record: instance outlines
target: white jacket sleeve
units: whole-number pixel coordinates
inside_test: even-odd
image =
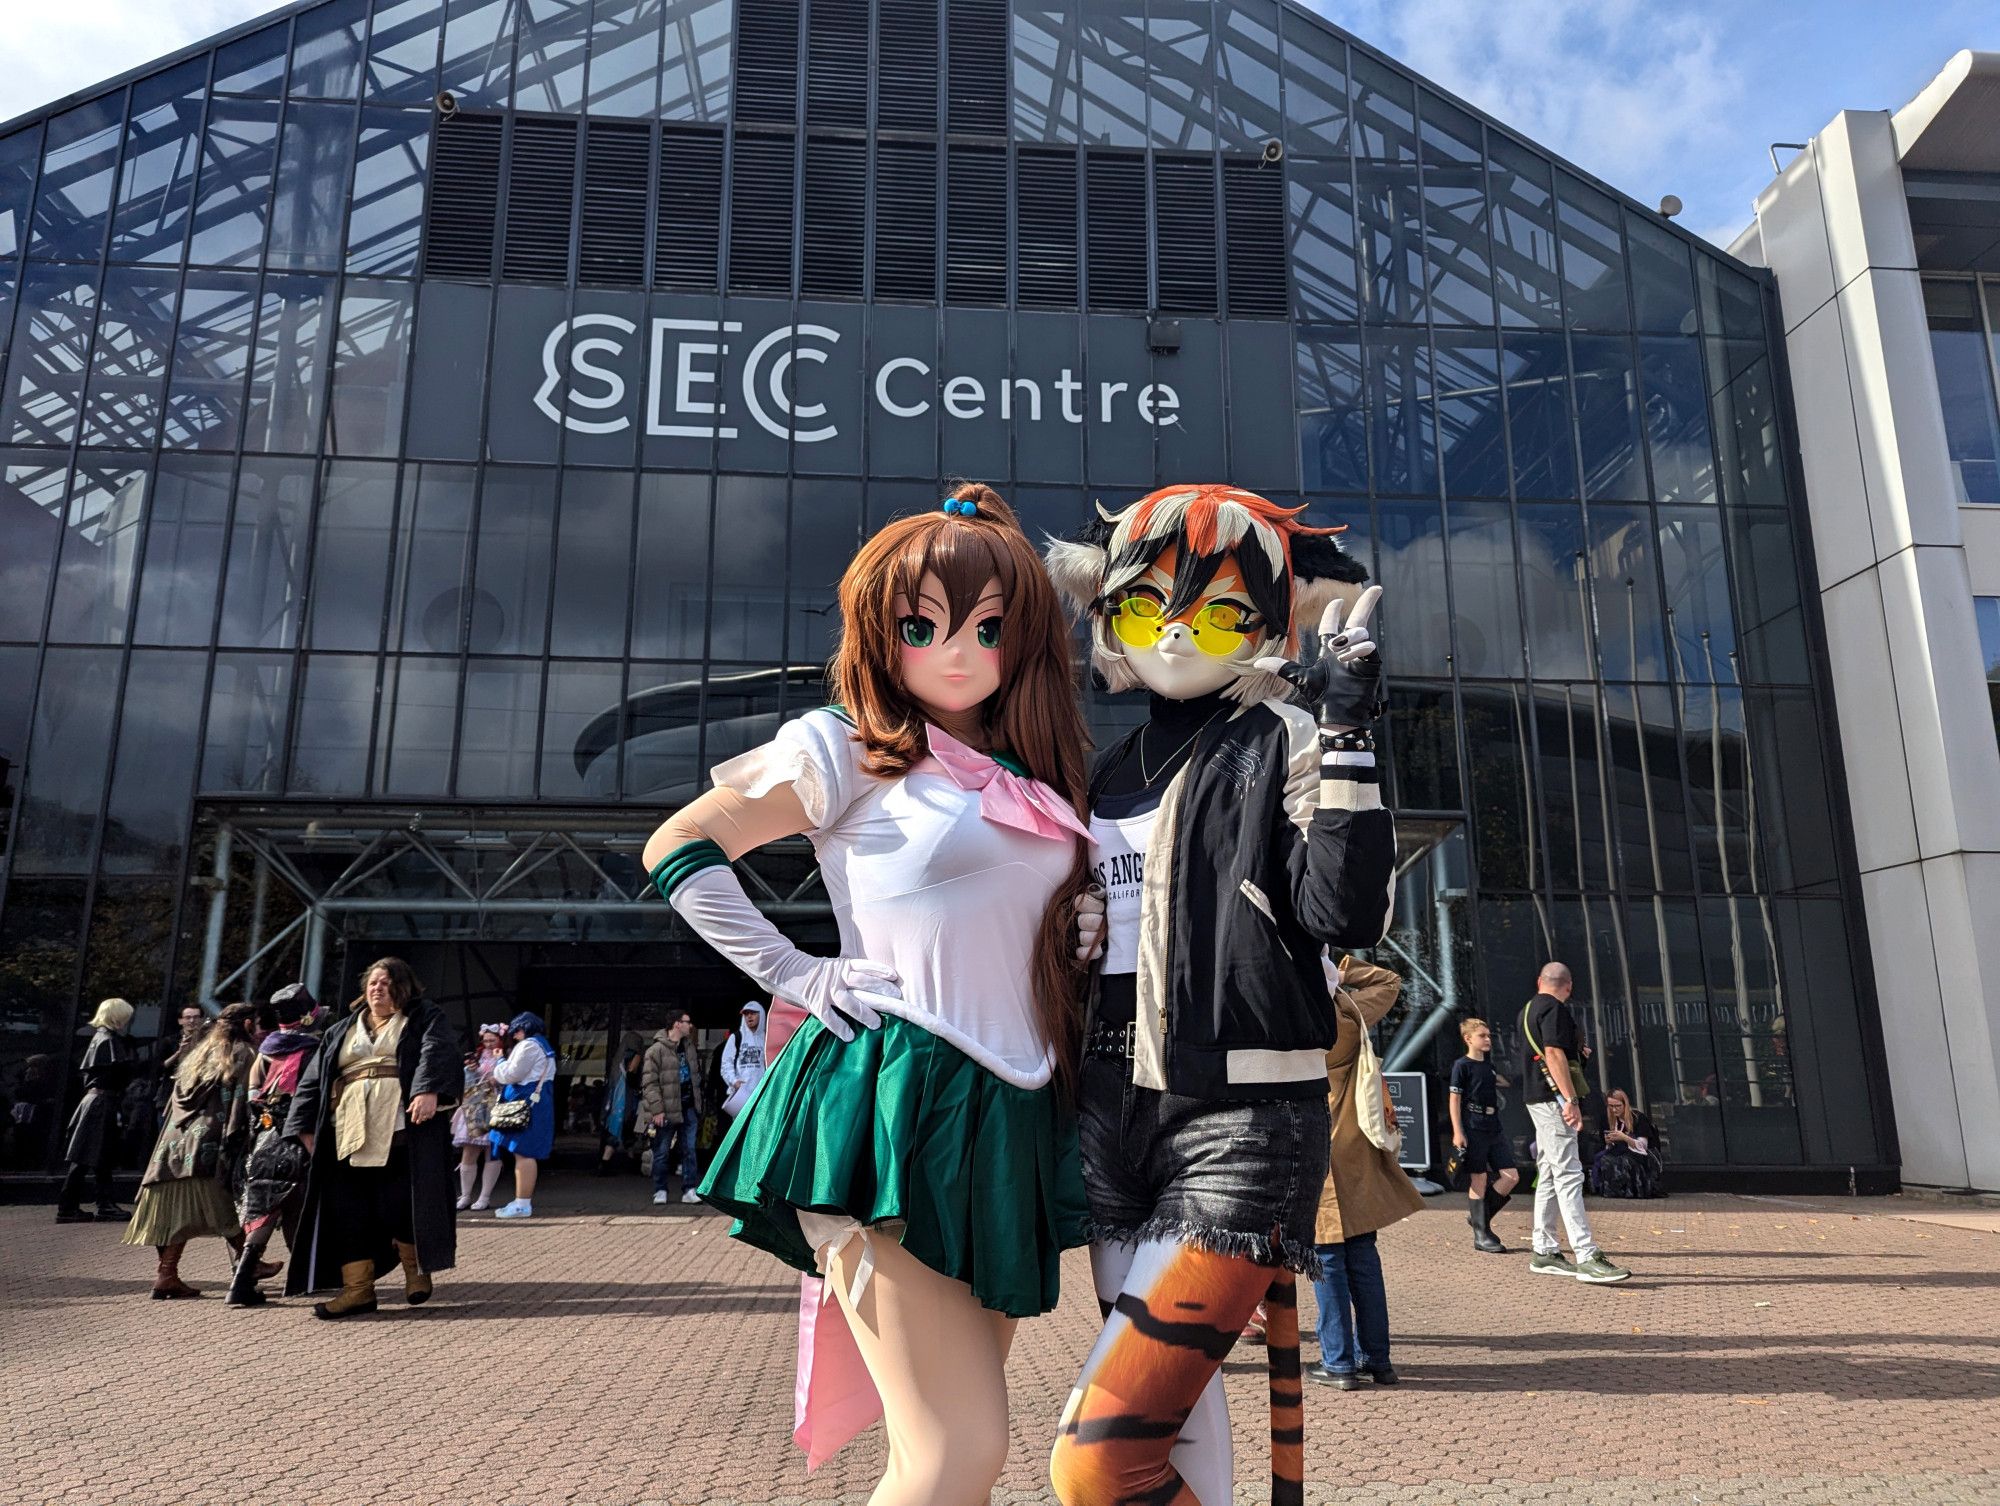
[[[496,1082],[507,1085],[541,1082],[552,1076],[552,1059],[533,1039],[520,1042],[495,1068],[493,1075]]]

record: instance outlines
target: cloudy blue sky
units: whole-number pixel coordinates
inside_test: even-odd
[[[1725,243],[1750,219],[1752,197],[1770,175],[1767,146],[1775,140],[1804,140],[1842,108],[1893,109],[1908,100],[1962,47],[2000,50],[2000,8],[1990,0],[1438,0],[1307,0],[1336,22],[1553,150],[1648,204],[1671,192],[1685,200],[1684,225]],[[74,0],[59,5],[8,0],[8,66],[0,72],[0,120],[18,114],[274,7],[265,0]]]

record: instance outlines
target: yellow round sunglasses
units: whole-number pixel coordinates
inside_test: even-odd
[[[1217,600],[1197,608],[1184,619],[1199,650],[1214,657],[1228,657],[1238,653],[1252,636],[1262,631],[1262,624],[1250,611],[1235,603]],[[1162,602],[1152,595],[1137,593],[1125,597],[1112,608],[1111,619],[1114,632],[1122,642],[1136,648],[1152,648],[1170,625]]]

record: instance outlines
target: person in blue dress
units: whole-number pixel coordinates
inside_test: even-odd
[[[553,1086],[558,1060],[547,1038],[547,1025],[537,1014],[522,1011],[509,1023],[509,1034],[513,1044],[504,1060],[493,1071],[494,1080],[501,1085],[500,1104],[527,1100],[530,1106],[527,1124],[518,1130],[492,1129],[489,1136],[490,1153],[496,1157],[505,1152],[515,1158],[515,1198],[494,1213],[498,1219],[530,1218],[540,1162],[549,1156],[553,1148],[556,1115]],[[506,1117],[496,1110],[495,1119]]]

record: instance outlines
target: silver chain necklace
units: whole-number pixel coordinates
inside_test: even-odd
[[[1158,775],[1148,771],[1145,755],[1145,733],[1151,726],[1141,730],[1138,741],[1138,756],[1142,777],[1142,787],[1148,787],[1173,764],[1174,760],[1189,748],[1210,725],[1223,713],[1220,708],[1196,729],[1195,733],[1171,753],[1161,766]]]

